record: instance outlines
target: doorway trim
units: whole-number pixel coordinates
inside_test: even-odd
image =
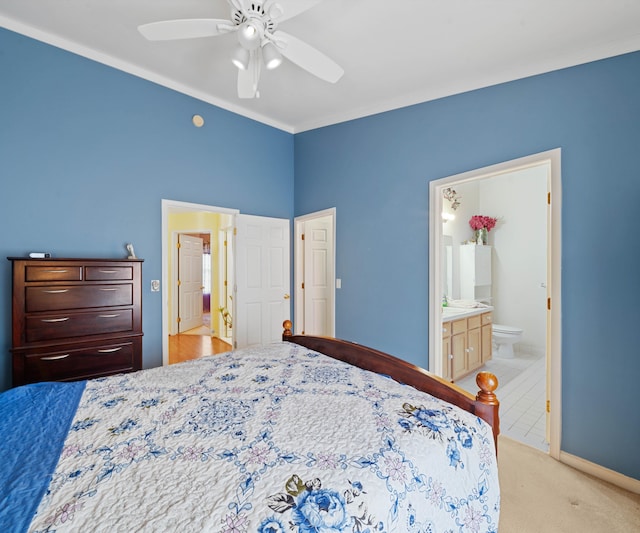
[[[169,215],[173,213],[206,212],[225,214],[234,216],[239,213],[239,210],[186,202],[163,199],[161,201],[161,234],[162,274],[161,292],[162,304],[162,356],[163,366],[168,365],[169,359],[169,344],[168,340],[170,331],[169,294],[168,288],[171,281],[169,278],[169,262],[168,258],[169,254],[169,242],[173,242],[173,236],[169,231]]]
[[[294,324],[294,330],[295,334],[301,334],[302,332],[304,321],[303,315],[304,311],[304,297],[300,280],[304,278],[304,258],[302,246],[300,246],[303,225],[307,221],[322,218],[330,217],[332,229],[332,253],[333,259],[331,279],[328,280],[329,286],[333,287],[331,298],[331,318],[329,322],[330,332],[325,333],[328,336],[335,337],[335,326],[336,276],[336,207],[323,210],[307,214],[294,218],[294,315],[295,319]]]
[[[547,389],[549,421],[549,454],[556,459],[560,459],[562,413],[561,394],[561,255],[562,251],[561,242],[561,149],[559,148],[489,166],[436,180],[429,182],[430,197],[429,206],[429,369],[438,375],[442,375],[442,347],[440,283],[443,274],[440,253],[442,242],[442,230],[443,190],[455,183],[468,182],[546,164],[550,166],[548,180],[551,199],[548,214],[547,243],[548,248],[547,277],[547,295],[551,303],[547,313],[547,337],[546,341],[547,361]]]

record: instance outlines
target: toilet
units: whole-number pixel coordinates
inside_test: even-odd
[[[494,355],[498,358],[513,358],[514,356],[513,345],[522,339],[523,330],[518,328],[493,323],[492,328],[492,338],[495,348]]]

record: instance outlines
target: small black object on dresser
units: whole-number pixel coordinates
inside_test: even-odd
[[[68,381],[95,378],[123,372],[136,371],[142,369],[142,259],[32,259],[8,257],[12,264],[12,336],[13,386],[42,381]]]

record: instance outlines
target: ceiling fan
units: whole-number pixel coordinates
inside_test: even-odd
[[[279,23],[294,17],[318,4],[322,0],[227,0],[231,10],[230,20],[205,18],[168,20],[145,24],[137,27],[141,34],[149,40],[172,40],[215,36],[235,32],[238,37],[238,44],[231,56],[231,60],[238,69],[237,91],[240,98],[259,98],[258,83],[262,66],[271,70],[280,65],[283,57],[317,77],[331,83],[335,83],[344,75],[344,70],[331,59],[316,49],[288,33],[276,29]]]

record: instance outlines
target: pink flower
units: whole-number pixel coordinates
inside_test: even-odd
[[[318,453],[318,464],[319,468],[323,470],[328,469],[333,469],[337,468],[338,464],[337,458],[334,454],[328,453],[329,454]]]
[[[473,215],[469,221],[469,225],[474,231],[479,230],[484,228],[488,231],[494,228],[497,222],[497,218],[487,216],[479,215]]]
[[[246,532],[248,525],[246,516],[241,515],[237,515],[227,514],[225,518],[222,522],[223,524],[223,533],[242,533]]]

